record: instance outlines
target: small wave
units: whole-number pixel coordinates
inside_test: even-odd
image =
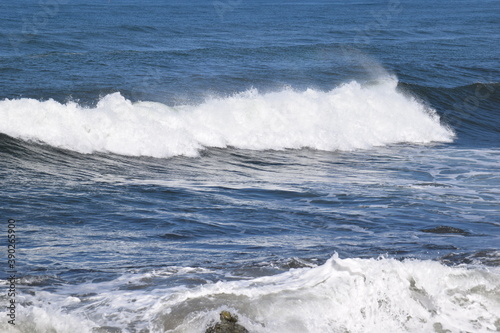
[[[452,142],[454,132],[441,124],[438,116],[434,110],[427,108],[411,97],[397,91],[397,79],[388,78],[368,86],[364,86],[354,81],[325,92],[312,89],[297,91],[287,88],[279,92],[263,93],[253,89],[227,97],[212,97],[197,105],[170,106],[154,102],[131,102],[118,93],[105,95],[94,108],[85,108],[74,102],[62,104],[53,100],[41,101],[30,99],[4,100],[0,102],[0,132],[16,138],[44,143],[53,146],[83,153],[104,152],[134,156],[170,157],[179,155],[197,156],[200,150],[209,147],[231,147],[256,150],[275,150],[308,148],[327,151],[364,149],[398,143]]]
[[[434,261],[379,259],[341,259],[335,255],[324,264],[319,266],[300,263],[299,267],[280,274],[255,278],[167,287],[161,284],[155,286],[159,277],[177,276],[180,280],[207,273],[199,268],[159,272],[126,274],[112,281],[67,286],[54,293],[50,291],[26,293],[19,297],[16,331],[4,321],[0,327],[8,332],[29,332],[36,330],[78,333],[90,333],[101,327],[115,327],[116,331],[173,332],[202,332],[218,318],[221,310],[227,310],[238,315],[240,324],[252,332],[301,332],[422,332],[447,331],[490,332],[498,330],[500,307],[499,271],[494,268],[448,267]],[[0,314],[5,316],[5,308]]]
[[[127,30],[133,32],[143,32],[148,33],[153,32],[157,30],[155,27],[151,26],[145,26],[129,24],[123,24],[118,28],[121,30]]]

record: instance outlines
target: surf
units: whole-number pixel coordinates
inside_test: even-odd
[[[84,107],[75,102],[61,103],[53,100],[17,99],[0,101],[0,132],[15,138],[41,143],[86,154],[101,152],[132,156],[148,156],[162,158],[182,155],[192,157],[199,156],[200,151],[209,147],[259,150],[310,149],[330,151],[349,151],[401,143],[424,144],[435,142],[452,142],[455,135],[451,129],[442,124],[436,111],[397,89],[398,81],[393,77],[385,77],[372,84],[361,84],[355,81],[343,84],[329,91],[322,91],[311,88],[301,92],[288,87],[276,92],[263,93],[253,89],[223,97],[213,96],[196,105],[166,105],[161,103],[144,101],[132,102],[116,92],[102,97],[95,107]]]
[[[198,268],[180,267],[141,273],[127,273],[112,281],[86,283],[58,288],[57,294],[50,291],[23,294],[19,308],[19,319],[23,324],[15,329],[9,327],[8,332],[27,332],[34,328],[64,332],[99,332],[111,327],[114,331],[183,332],[202,332],[217,320],[221,311],[229,311],[239,317],[239,323],[252,332],[405,332],[456,331],[485,332],[498,330],[500,272],[494,268],[490,270],[471,266],[445,266],[436,261],[414,260],[342,258],[335,254],[323,264],[310,267],[295,268],[276,275],[234,280],[230,278],[197,286],[158,287],[152,288],[148,283],[160,278],[170,277],[180,281],[195,274],[215,272]]]

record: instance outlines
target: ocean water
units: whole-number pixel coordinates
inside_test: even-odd
[[[202,332],[217,321],[222,310],[231,311],[250,332],[296,333],[353,332],[500,332],[500,4],[497,0],[465,1],[334,1],[222,0],[218,1],[46,0],[21,0],[0,4],[0,218],[2,223],[0,331],[9,333]],[[8,266],[8,223],[15,219],[15,265]],[[16,305],[14,323],[7,307],[13,299]],[[15,296],[8,293],[13,267]]]

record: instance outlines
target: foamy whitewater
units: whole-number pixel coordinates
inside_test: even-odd
[[[156,271],[146,274],[128,274],[109,282],[86,284],[58,289],[58,293],[44,292],[21,296],[20,301],[24,303],[19,312],[19,324],[15,327],[2,323],[2,332],[53,332],[66,333],[103,332],[120,327],[139,332],[204,332],[205,328],[217,320],[221,310],[228,310],[238,315],[240,323],[251,332],[283,332],[296,333],[341,332],[491,332],[500,330],[500,272],[497,268],[490,270],[461,267],[446,267],[434,261],[379,259],[341,259],[336,254],[322,266],[293,269],[283,274],[246,280],[219,282],[188,289],[182,286],[173,288],[155,288],[154,281],[160,277],[190,274],[193,276],[207,274],[208,270],[189,268],[171,268],[167,271]],[[103,327],[102,331],[95,331],[96,327]]]
[[[356,82],[347,83],[327,92],[311,89],[301,92],[290,89],[269,93],[260,93],[254,89],[223,98],[210,98],[200,105],[169,106],[153,102],[139,102],[133,103],[117,93],[104,96],[94,108],[84,108],[73,102],[62,104],[52,100],[42,102],[31,99],[5,100],[0,102],[0,116],[5,120],[0,123],[0,132],[15,137],[42,143],[83,153],[106,152],[132,156],[170,157],[179,155],[197,156],[199,151],[207,147],[231,147],[258,150],[275,150],[309,148],[328,151],[361,149],[398,143],[452,142],[454,132],[441,124],[436,112],[397,90],[396,78],[387,77],[372,85],[362,85]]]

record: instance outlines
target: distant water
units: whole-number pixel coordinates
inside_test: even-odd
[[[224,309],[233,312],[250,332],[500,332],[500,71],[498,64],[500,45],[500,1],[268,1],[226,0],[207,2],[104,0],[74,0],[34,1],[23,0],[0,5],[0,217],[3,221],[1,280],[9,287],[7,221],[16,219],[16,325],[9,324],[7,288],[1,293],[0,332],[102,333],[205,332]]]

